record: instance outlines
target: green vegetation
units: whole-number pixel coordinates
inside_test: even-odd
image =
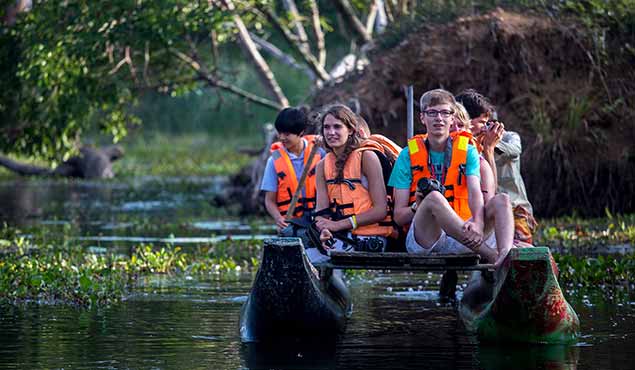
[[[635,215],[613,215],[607,210],[607,217],[603,218],[588,219],[584,219],[574,216],[565,217],[548,220],[541,220],[537,231],[533,238],[536,245],[546,245],[552,247],[586,247],[602,245],[628,244],[635,245]]]
[[[587,287],[605,285],[604,286],[616,287],[620,286],[627,287],[629,283],[635,281],[635,254],[630,254],[618,257],[609,256],[587,257],[577,257],[569,255],[553,255],[559,267],[560,273],[559,280],[567,286],[585,286]]]
[[[259,148],[263,145],[258,143],[260,137],[255,135],[242,137],[210,136],[201,133],[193,134],[172,135],[158,134],[147,137],[130,138],[123,143],[127,155],[114,165],[114,169],[119,176],[129,177],[150,175],[163,176],[195,176],[228,175],[234,174],[244,167],[248,165],[253,158],[239,151],[240,148]]]
[[[0,233],[0,299],[11,302],[33,301],[52,303],[60,302],[81,305],[101,305],[119,300],[133,289],[138,278],[152,274],[212,274],[221,279],[236,278],[240,272],[254,272],[258,264],[261,243],[255,240],[247,241],[225,241],[214,244],[183,247],[175,245],[154,246],[146,244],[134,246],[126,254],[109,252],[104,248],[86,248],[70,238],[77,231],[67,226],[61,235],[41,230],[27,238],[26,234],[13,228],[5,227]],[[621,216],[610,215],[606,219],[580,220],[573,217],[541,221],[540,244],[551,245],[575,245],[584,234],[584,245],[598,244],[635,243],[633,232],[635,225],[635,215]],[[560,280],[563,286],[575,288],[597,286],[601,285],[618,289],[632,289],[628,284],[635,280],[635,253],[624,256],[581,257],[553,254],[560,268]],[[353,272],[347,275],[353,279],[366,276],[366,272]]]
[[[132,248],[129,255],[91,252],[69,241],[46,242],[42,240],[28,239],[17,230],[5,228],[0,239],[0,300],[12,302],[34,301],[44,303],[63,303],[81,305],[99,305],[106,304],[119,300],[128,293],[140,276],[151,274],[214,274],[220,279],[234,278],[243,271],[248,272],[253,271],[258,264],[259,243],[255,241],[226,241],[211,245],[194,247],[186,250],[179,246],[154,247],[150,245],[140,245]]]

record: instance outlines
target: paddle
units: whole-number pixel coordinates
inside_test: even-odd
[[[310,152],[307,160],[303,169],[303,171],[299,180],[297,188],[292,198],[286,215],[286,219],[288,220],[292,218],[296,207],[296,205],[302,190],[304,187],[309,170],[310,170],[313,159],[318,150],[318,146],[316,142],[312,148]]]

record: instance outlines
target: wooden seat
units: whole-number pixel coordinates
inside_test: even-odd
[[[475,270],[494,270],[493,264],[479,264],[480,257],[475,254],[451,255],[427,255],[425,256],[416,254],[387,252],[381,253],[349,251],[342,251],[330,250],[329,254],[331,258],[330,261],[316,265],[316,267],[330,269],[356,269],[379,270],[407,270],[418,271]]]

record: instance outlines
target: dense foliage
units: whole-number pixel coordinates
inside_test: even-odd
[[[211,88],[229,93],[256,104],[276,109],[287,102],[283,92],[278,100],[270,95],[278,84],[265,60],[255,56],[254,40],[265,39],[258,47],[263,49],[267,38],[280,57],[300,69],[309,70],[297,64],[308,63],[321,74],[321,81],[330,77],[324,72],[326,51],[323,40],[319,43],[320,61],[316,61],[308,43],[317,41],[299,38],[300,29],[319,29],[319,34],[332,31],[336,12],[329,2],[318,4],[314,1],[299,3],[299,11],[307,17],[284,10],[281,3],[267,0],[223,1],[212,0],[195,2],[179,0],[165,2],[118,0],[98,4],[83,0],[47,0],[33,2],[32,8],[19,12],[13,24],[5,24],[0,31],[0,71],[4,88],[0,95],[0,152],[38,156],[58,160],[68,156],[86,130],[98,128],[117,141],[124,137],[131,126],[139,122],[131,109],[145,94],[154,93],[176,96]],[[294,92],[311,83],[307,78],[282,87]],[[252,68],[252,74],[261,77],[247,79],[239,68]],[[368,8],[369,1],[356,1],[357,10]],[[241,53],[235,47],[240,44],[248,51]],[[11,3],[7,1],[2,8],[6,14]],[[241,33],[243,26],[250,34]],[[287,0],[286,5],[296,2]]]

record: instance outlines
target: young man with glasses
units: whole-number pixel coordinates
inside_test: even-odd
[[[480,168],[477,150],[470,142],[471,137],[469,133],[457,131],[451,135],[450,130],[453,121],[455,100],[452,94],[441,89],[425,92],[420,99],[420,120],[427,130],[427,135],[417,135],[410,139],[407,147],[402,150],[396,162],[389,181],[389,186],[393,186],[395,199],[394,218],[399,225],[410,225],[406,240],[406,247],[409,252],[426,254],[435,253],[441,254],[478,253],[484,262],[501,264],[502,260],[496,250],[486,247],[482,248],[484,220],[483,198],[480,185]],[[434,179],[446,187],[438,191],[422,192],[423,179]]]

